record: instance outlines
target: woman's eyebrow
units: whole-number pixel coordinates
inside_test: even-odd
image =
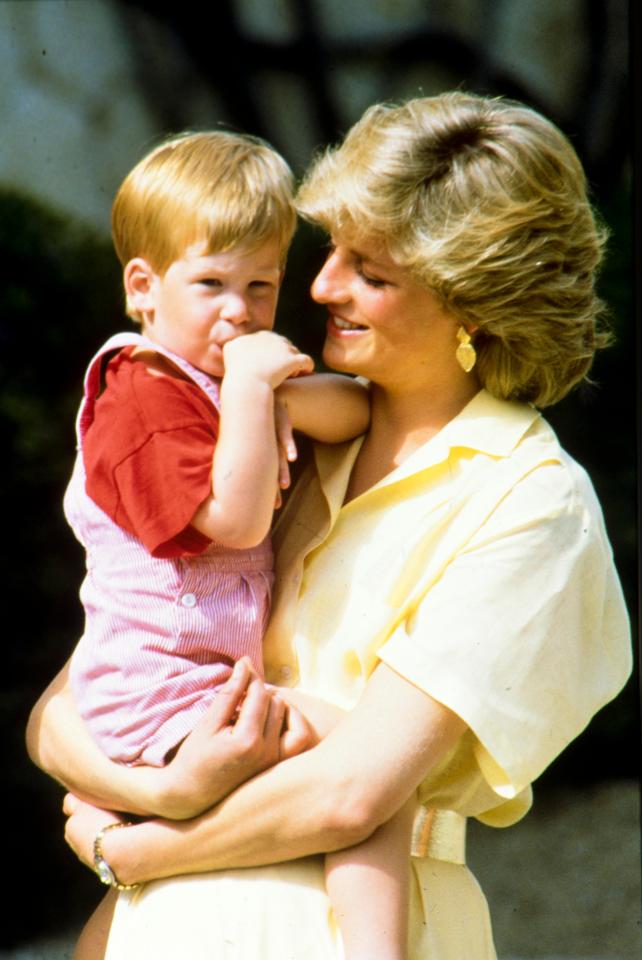
[[[360,261],[361,265],[381,274],[385,277],[392,279],[396,276],[396,272],[399,268],[393,263],[381,261],[372,256],[360,253],[354,253]]]
[[[377,260],[375,256],[366,253],[355,248],[348,247],[350,254],[360,261],[378,269],[385,270],[387,265],[381,262],[382,261]]]

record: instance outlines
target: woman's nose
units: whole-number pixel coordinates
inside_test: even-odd
[[[332,251],[328,256],[324,264],[311,285],[311,296],[318,303],[340,302],[346,299],[345,276],[338,258],[336,251]]]

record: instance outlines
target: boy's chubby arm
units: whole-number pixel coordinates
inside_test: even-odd
[[[276,391],[277,402],[285,406],[292,427],[320,442],[337,443],[357,437],[367,430],[370,420],[370,397],[368,388],[363,384],[349,377],[336,374],[325,373],[285,380]]]
[[[231,548],[250,547],[260,543],[269,531],[278,491],[279,451],[275,428],[274,391],[287,377],[312,371],[313,361],[283,337],[268,331],[237,337],[224,346],[225,374],[221,385],[219,434],[214,455],[212,474],[212,494],[200,507],[191,521],[192,526],[211,539]]]

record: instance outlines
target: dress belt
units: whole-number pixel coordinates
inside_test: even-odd
[[[411,855],[418,858],[428,857],[458,864],[465,864],[466,818],[454,811],[421,806],[415,817],[412,834]]]

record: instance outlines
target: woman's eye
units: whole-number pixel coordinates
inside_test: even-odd
[[[380,288],[385,287],[386,281],[376,277],[374,277],[366,273],[362,270],[359,270],[360,274],[365,283],[370,286],[376,288]]]

